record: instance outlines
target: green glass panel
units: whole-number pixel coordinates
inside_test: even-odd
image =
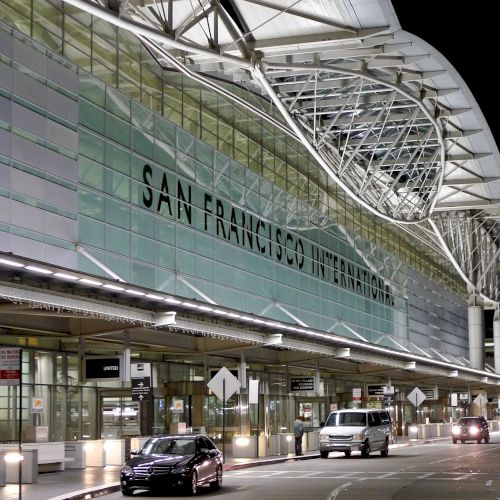
[[[158,140],[155,141],[154,152],[155,150],[154,157],[155,161],[165,166],[174,172],[176,169],[176,162],[175,149],[172,147]]]
[[[140,260],[154,264],[155,260],[155,255],[154,242],[147,238],[140,236],[136,235],[132,235],[131,240],[131,258]]]
[[[131,271],[130,260],[106,253],[105,260],[105,264],[121,278],[126,281],[130,281]]]
[[[105,249],[112,252],[125,256],[130,257],[130,234],[129,232],[110,225],[106,225],[105,236]]]
[[[206,280],[212,282],[214,277],[214,265],[212,260],[200,256],[196,256],[196,275],[198,278]]]
[[[79,233],[78,242],[87,245],[103,249],[104,247],[105,224],[96,220],[82,216],[78,217],[78,235]]]
[[[106,87],[106,109],[113,114],[118,117],[126,121],[130,121],[130,100],[119,92],[110,87]]]
[[[129,177],[123,175],[117,172],[110,170],[106,170],[105,175],[105,189],[106,193],[119,198],[128,202],[130,198],[130,181]]]
[[[130,209],[127,205],[106,197],[105,200],[105,220],[109,223],[126,229],[130,229]]]
[[[79,153],[89,158],[101,163],[104,163],[104,149],[105,142],[101,139],[94,135],[89,133],[83,129],[79,128]]]
[[[105,85],[101,82],[95,78],[83,72],[81,72],[79,76],[79,94],[86,99],[103,108],[105,104]]]
[[[131,106],[131,119],[132,125],[144,131],[154,134],[154,115],[151,111],[140,105],[132,101]]]
[[[155,232],[155,219],[154,215],[146,211],[133,208],[131,210],[131,230],[136,233],[142,234],[151,238],[154,238]]]
[[[162,141],[163,141],[172,146],[176,146],[176,130],[175,126],[166,121],[159,118],[155,116],[155,136]]]
[[[163,268],[175,269],[175,247],[157,242],[156,242],[154,246],[155,250],[155,264]]]
[[[143,287],[152,289],[155,285],[155,268],[142,264],[136,262],[132,262],[132,282],[137,285]]]
[[[104,218],[104,202],[103,198],[100,194],[81,188],[79,190],[79,213],[96,219],[103,220]]]
[[[148,134],[142,131],[132,127],[132,149],[137,152],[149,158],[154,159],[154,138]]]
[[[130,175],[130,152],[124,149],[109,142],[107,142],[105,147],[106,159],[106,165],[116,170],[121,172],[126,175]]]
[[[103,135],[105,134],[105,112],[100,108],[92,104],[84,99],[79,99],[79,114],[80,124],[90,129]]]
[[[84,157],[79,157],[78,162],[80,181],[81,183],[99,190],[104,190],[104,170],[101,164],[92,161]]]
[[[117,142],[126,147],[130,147],[130,126],[127,122],[116,117],[108,113],[106,116],[106,130],[108,138],[109,138]]]
[[[194,254],[178,248],[176,250],[176,269],[178,272],[190,275],[195,275],[195,270],[196,260]]]

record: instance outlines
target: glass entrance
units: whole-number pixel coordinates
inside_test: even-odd
[[[120,439],[126,437],[140,435],[139,414],[139,402],[132,401],[131,396],[101,396],[101,438],[106,439]]]

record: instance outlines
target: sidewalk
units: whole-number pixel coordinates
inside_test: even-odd
[[[58,472],[39,474],[37,484],[22,484],[22,500],[85,500],[119,491],[119,476],[120,466],[108,466],[106,467],[89,467],[84,470],[72,469]],[[225,466],[225,471],[251,467],[262,466],[290,461],[315,459],[320,457],[319,451],[315,450],[298,457],[292,454],[266,457],[257,459],[226,457]],[[436,441],[451,439],[448,437],[423,440],[411,440],[406,436],[397,438],[397,442],[390,445],[390,449],[406,446],[418,445]],[[19,500],[19,484],[9,484],[4,487],[0,487],[0,495],[3,500]]]

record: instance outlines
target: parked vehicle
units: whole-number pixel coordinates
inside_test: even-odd
[[[362,456],[367,457],[373,451],[379,451],[383,457],[387,457],[389,452],[389,444],[392,432],[392,427],[390,415],[386,410],[354,409],[350,410],[339,410],[331,413],[320,433],[320,454],[322,458],[328,458],[329,453],[333,451],[343,451],[346,457],[351,456],[352,451],[360,451]]]
[[[150,490],[164,495],[173,488],[187,489],[192,495],[196,495],[198,487],[209,484],[214,490],[220,488],[222,484],[223,468],[222,453],[206,435],[169,435],[150,438],[139,451],[131,453],[132,457],[122,466],[120,478],[122,495],[131,496],[135,490]]]
[[[452,440],[455,445],[459,439],[463,444],[468,440],[475,440],[479,445],[483,439],[485,443],[489,443],[490,438],[488,422],[485,417],[462,417],[452,426]]]

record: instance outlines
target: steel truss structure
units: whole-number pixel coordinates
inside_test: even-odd
[[[482,114],[464,82],[449,63],[434,49],[421,40],[401,30],[390,1],[366,2],[338,0],[120,0],[65,0],[70,4],[135,34],[151,52],[162,67],[176,69],[262,117],[301,142],[329,176],[360,204],[378,216],[400,225],[450,259],[472,292],[498,304],[500,297],[498,278],[500,255],[498,217],[500,217],[499,153]],[[261,99],[242,100],[228,83],[246,88]]]

